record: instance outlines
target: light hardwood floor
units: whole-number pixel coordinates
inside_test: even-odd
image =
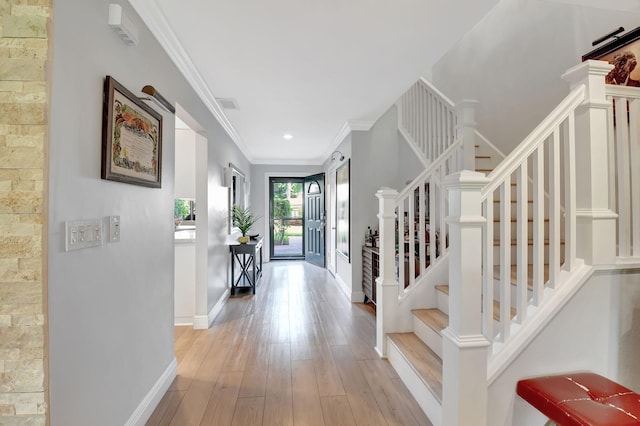
[[[380,359],[373,348],[375,343],[375,318],[370,308],[361,304],[351,304],[339,288],[333,277],[325,270],[303,262],[272,262],[265,265],[263,278],[259,284],[255,295],[231,297],[209,330],[194,330],[189,327],[175,327],[175,352],[178,363],[178,375],[146,425],[196,426],[314,425],[431,425],[415,401],[388,362]]]

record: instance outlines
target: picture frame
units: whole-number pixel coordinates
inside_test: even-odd
[[[602,60],[614,65],[615,68],[606,76],[605,81],[608,84],[631,86],[640,87],[640,67],[638,63],[640,60],[640,26],[615,39],[583,55],[582,60],[585,61],[591,59],[598,60]]]
[[[101,177],[102,179],[155,188],[161,188],[162,166],[162,115],[146,104],[112,77],[106,76],[104,86],[102,152]]]
[[[344,164],[337,168],[336,173],[336,251],[343,256],[350,262],[350,160],[347,160]]]

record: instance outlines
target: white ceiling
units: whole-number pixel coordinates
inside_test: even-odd
[[[489,11],[498,0],[274,0],[192,0],[188,2],[171,0],[129,0],[133,6],[249,160],[256,164],[320,164],[329,157],[349,124],[352,129],[368,128],[418,78],[427,74],[434,63],[477,22]],[[239,110],[222,110],[214,98],[236,98]],[[283,139],[285,132],[294,136],[291,140]]]

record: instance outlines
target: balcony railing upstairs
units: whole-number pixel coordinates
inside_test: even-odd
[[[608,111],[609,153],[609,166],[611,173],[611,205],[618,215],[617,230],[617,252],[618,262],[637,262],[640,257],[640,88],[622,86],[606,85],[606,94],[611,106]]]

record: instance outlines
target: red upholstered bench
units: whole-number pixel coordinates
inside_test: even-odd
[[[609,426],[640,425],[640,395],[606,378],[596,374],[587,372],[534,378],[519,381],[517,387],[517,394],[560,426]]]

